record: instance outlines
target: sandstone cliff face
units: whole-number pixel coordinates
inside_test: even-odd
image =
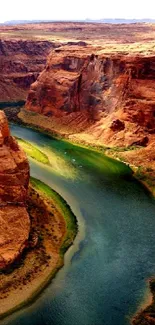
[[[155,57],[143,56],[139,55],[135,56],[119,54],[105,55],[100,48],[93,50],[92,46],[82,47],[76,48],[72,45],[70,48],[64,47],[59,48],[52,51],[48,58],[46,66],[35,82],[31,86],[26,105],[27,110],[34,111],[49,117],[52,121],[56,118],[64,124],[66,123],[66,133],[68,128],[72,129],[71,133],[82,138],[86,137],[89,142],[98,141],[102,144],[122,145],[130,145],[134,144],[147,145],[149,140],[149,136],[155,134],[155,85],[154,81],[155,75]],[[81,120],[86,120],[83,125]],[[83,135],[78,133],[83,131]]]
[[[1,110],[0,115],[0,269],[4,268],[9,264],[13,262],[20,254],[25,246],[28,239],[30,228],[30,222],[28,214],[26,210],[26,201],[28,188],[29,176],[29,167],[27,159],[24,152],[18,145],[16,141],[10,134],[7,121],[5,115]]]

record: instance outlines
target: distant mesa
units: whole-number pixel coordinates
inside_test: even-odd
[[[15,20],[5,21],[4,23],[0,23],[0,25],[16,25],[20,24],[43,23],[52,23],[69,22],[73,23],[74,22],[93,23],[99,23],[118,24],[123,24],[142,23],[155,23],[155,19],[144,18],[140,19],[134,19],[116,18],[109,18],[95,19],[87,18],[84,20],[79,20],[81,19],[75,20]]]

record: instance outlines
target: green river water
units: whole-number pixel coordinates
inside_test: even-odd
[[[65,255],[65,264],[51,283],[31,306],[26,307],[1,322],[6,325],[128,325],[132,316],[147,297],[149,292],[146,280],[154,274],[155,266],[155,240],[154,236],[155,220],[155,201],[148,194],[144,187],[130,176],[130,169],[123,164],[105,157],[99,153],[75,146],[60,140],[55,140],[36,131],[12,124],[11,129],[13,134],[30,142],[48,155],[51,165],[47,166],[30,159],[31,175],[39,179],[53,188],[67,201],[77,218],[79,231],[73,245]]]

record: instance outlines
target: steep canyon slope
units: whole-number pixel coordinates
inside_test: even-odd
[[[30,85],[35,81],[39,74],[44,68],[46,62],[46,58],[49,53],[53,48],[57,48],[62,44],[68,44],[68,39],[61,37],[61,38],[53,36],[51,30],[51,25],[49,28],[48,24],[29,24],[31,25],[9,26],[0,26],[0,104],[6,103],[17,103],[20,101],[25,101]],[[78,45],[79,42],[74,40],[73,44],[74,43]],[[61,30],[64,29],[62,25]]]
[[[6,39],[1,38],[0,41],[0,102],[15,102],[25,100],[27,95],[28,90],[31,83],[35,81],[37,77],[44,67],[46,61],[46,57],[52,47],[52,43],[47,41],[37,41],[22,39]]]
[[[5,115],[1,110],[0,115],[0,269],[4,268],[15,260],[21,253],[26,245],[28,239],[30,228],[30,223],[29,216],[26,209],[26,203],[29,179],[29,165],[26,156],[24,152],[18,145],[16,141],[10,134],[9,127]]]
[[[70,138],[85,140],[89,143],[97,143],[101,145],[125,146],[138,145],[146,146],[150,139],[154,138],[155,128],[155,85],[154,81],[155,75],[155,56],[128,55],[120,54],[105,55],[100,47],[93,49],[92,46],[74,48],[76,47],[72,46],[70,48],[62,47],[51,52],[48,58],[46,66],[42,73],[38,77],[36,82],[31,85],[26,104],[26,109],[47,116],[53,126],[53,131],[64,134],[70,134]]]

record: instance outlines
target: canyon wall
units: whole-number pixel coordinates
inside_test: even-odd
[[[46,58],[51,49],[57,46],[56,44],[48,41],[13,39],[0,39],[0,102],[5,102],[9,101],[14,102],[26,99],[27,93],[31,83],[34,82],[39,74],[43,69],[46,62]]]
[[[86,140],[87,142],[117,146],[127,146],[136,145],[146,146],[155,133],[155,56],[143,55],[117,54],[105,54],[100,47],[93,48],[92,46],[80,47],[71,46],[68,48],[63,46],[52,51],[48,57],[45,68],[40,74],[36,81],[32,84],[26,102],[26,110],[39,113],[47,117],[51,123],[53,131],[61,132],[61,124],[63,127],[63,134],[70,134],[70,138],[75,139]],[[57,126],[59,124],[59,131]]]
[[[28,161],[24,152],[18,145],[16,141],[10,134],[9,128],[5,114],[0,110],[0,269],[4,268],[11,263],[20,255],[27,243],[29,235],[30,227],[30,223],[29,216],[26,209],[26,201],[28,192],[29,174],[29,166]]]

